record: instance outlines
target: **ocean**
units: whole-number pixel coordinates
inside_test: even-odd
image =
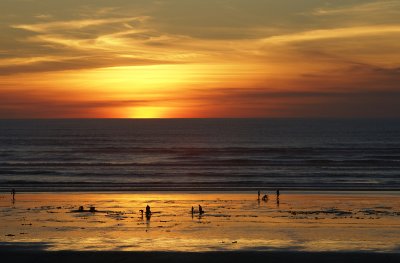
[[[12,188],[22,191],[157,191],[164,190],[177,191],[181,190],[190,191],[278,189],[305,190],[400,190],[400,121],[384,119],[197,119],[61,119],[57,120],[0,120],[0,191],[8,191]]]

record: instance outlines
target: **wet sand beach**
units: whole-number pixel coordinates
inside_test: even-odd
[[[203,193],[35,193],[17,194],[15,202],[11,200],[9,194],[2,194],[0,200],[0,248],[42,251],[131,251],[198,252],[221,251],[270,251],[324,252],[328,251],[398,253],[400,249],[400,194],[392,192],[298,192],[282,193],[277,204],[276,196],[271,191],[267,202],[257,200],[257,193]],[[145,209],[146,205],[150,205],[152,212],[151,218],[142,217],[139,210]],[[197,211],[200,203],[206,212],[200,216]],[[89,206],[95,206],[96,212],[88,212]],[[77,213],[78,206],[83,206],[85,211]],[[196,210],[191,214],[192,205]]]

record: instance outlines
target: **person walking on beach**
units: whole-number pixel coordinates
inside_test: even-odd
[[[12,199],[15,200],[15,196],[16,192],[14,188],[11,190]]]
[[[261,196],[260,190],[258,190],[258,199],[257,199],[259,202],[260,198],[260,194]]]

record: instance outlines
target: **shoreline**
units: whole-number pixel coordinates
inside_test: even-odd
[[[81,190],[59,191],[54,190],[42,191],[25,191],[15,188],[16,192],[15,197],[30,195],[34,196],[47,195],[52,196],[75,195],[77,196],[82,195],[94,196],[95,195],[129,195],[142,196],[157,195],[157,194],[170,196],[174,195],[179,196],[184,196],[210,195],[216,197],[220,194],[224,196],[246,196],[251,198],[247,200],[252,200],[252,196],[256,198],[259,189],[261,194],[266,194],[274,199],[276,198],[276,189],[265,189],[261,188],[252,190],[216,190],[212,189],[204,190],[161,190],[157,189],[153,190],[148,189],[144,190],[118,190],[112,189],[106,191],[100,190],[87,191]],[[383,195],[400,196],[400,190],[362,190],[358,189],[352,190],[329,190],[325,189],[301,190],[288,190],[279,188],[280,193],[279,197],[302,195],[300,196],[317,195],[324,195],[328,196],[343,195],[354,195],[364,197],[378,196]],[[9,196],[12,189],[5,191],[0,191],[0,199]]]
[[[394,188],[377,189],[363,188],[354,188],[350,189],[336,188],[281,188],[265,188],[261,187],[257,188],[236,188],[238,187],[226,188],[223,187],[219,188],[191,188],[187,187],[183,188],[175,188],[169,189],[165,187],[155,188],[156,187],[140,188],[119,189],[103,188],[90,188],[78,189],[80,188],[68,189],[55,187],[51,189],[31,188],[26,188],[15,186],[10,186],[8,187],[0,187],[0,194],[9,193],[11,189],[16,189],[17,193],[257,193],[258,190],[263,191],[274,192],[279,189],[281,192],[290,193],[367,193],[377,193],[382,192],[387,193],[400,194],[400,189]]]

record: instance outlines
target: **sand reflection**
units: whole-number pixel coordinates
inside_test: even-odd
[[[279,250],[284,249],[308,251],[349,250],[397,251],[400,241],[400,195],[392,193],[281,193],[279,200],[273,195],[265,202],[257,200],[257,193],[181,193],[177,194],[163,193],[55,193],[19,194],[14,204],[6,194],[0,197],[0,242],[7,245],[11,242],[29,244],[47,244],[44,249],[53,250],[92,250],[189,251],[234,250],[248,249],[255,250]],[[142,214],[140,210],[145,210],[148,204],[151,208],[151,217]],[[205,214],[200,214],[197,208],[199,204],[204,208]],[[95,207],[95,212],[90,212],[89,207]],[[79,206],[83,206],[84,210],[79,212]]]

